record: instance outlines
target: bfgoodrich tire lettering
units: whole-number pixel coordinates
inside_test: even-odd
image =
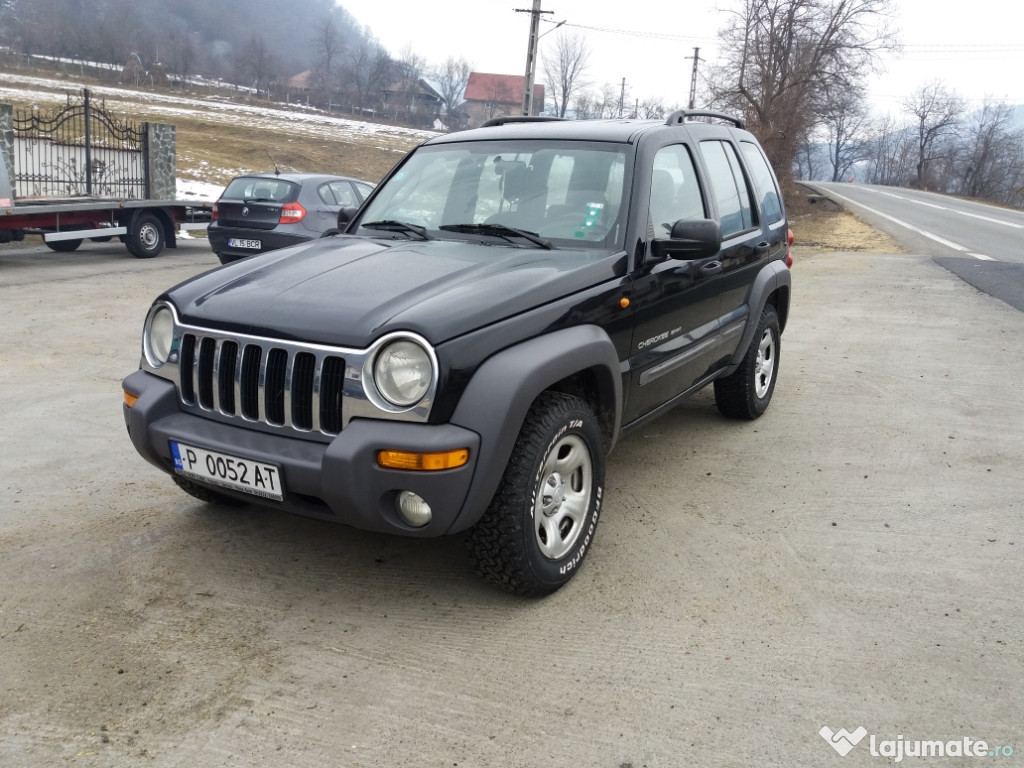
[[[750,345],[739,368],[729,376],[715,381],[714,386],[716,405],[722,414],[729,417],[752,420],[762,415],[770,403],[774,390],[779,369],[781,331],[777,311],[773,305],[768,304],[764,308]]]
[[[485,514],[469,534],[470,550],[478,573],[496,585],[519,595],[545,595],[558,589],[576,573],[592,543],[599,518],[603,494],[604,464],[603,446],[597,422],[586,401],[560,392],[543,393],[529,410],[497,492]]]

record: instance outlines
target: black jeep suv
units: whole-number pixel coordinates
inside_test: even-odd
[[[739,121],[714,113],[676,113],[664,121],[558,121],[503,117],[479,129],[431,138],[395,167],[360,209],[341,209],[338,234],[238,262],[187,281],[158,297],[145,320],[141,369],[124,380],[126,424],[136,449],[192,495],[208,502],[248,501],[368,529],[412,536],[437,536],[465,531],[478,572],[498,585],[520,594],[548,594],[572,578],[592,544],[603,504],[605,457],[620,437],[710,383],[724,415],[753,420],[767,409],[778,377],[780,342],[790,306],[790,233],[777,181],[756,140]]]

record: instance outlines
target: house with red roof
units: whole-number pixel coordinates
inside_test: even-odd
[[[465,91],[464,100],[458,110],[466,119],[467,127],[476,127],[489,119],[506,115],[518,115],[522,113],[522,102],[525,79],[523,75],[508,75],[474,72],[470,74]],[[534,83],[533,114],[540,114],[544,108],[544,85]]]

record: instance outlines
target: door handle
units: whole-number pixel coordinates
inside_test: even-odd
[[[721,273],[723,268],[721,261],[711,261],[701,266],[698,273],[698,277],[709,277]]]
[[[763,255],[769,251],[771,246],[770,242],[761,242],[756,245],[754,249],[754,253],[759,256]]]

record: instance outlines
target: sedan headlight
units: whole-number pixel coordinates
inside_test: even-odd
[[[143,341],[144,354],[148,363],[155,368],[159,368],[166,363],[170,356],[174,345],[174,335],[175,325],[173,311],[166,305],[156,305],[151,309],[144,326]]]
[[[429,392],[434,373],[431,356],[421,345],[409,339],[404,338],[392,342],[383,347],[377,354],[374,362],[373,371],[374,384],[382,396],[393,405],[404,408],[414,406]]]

